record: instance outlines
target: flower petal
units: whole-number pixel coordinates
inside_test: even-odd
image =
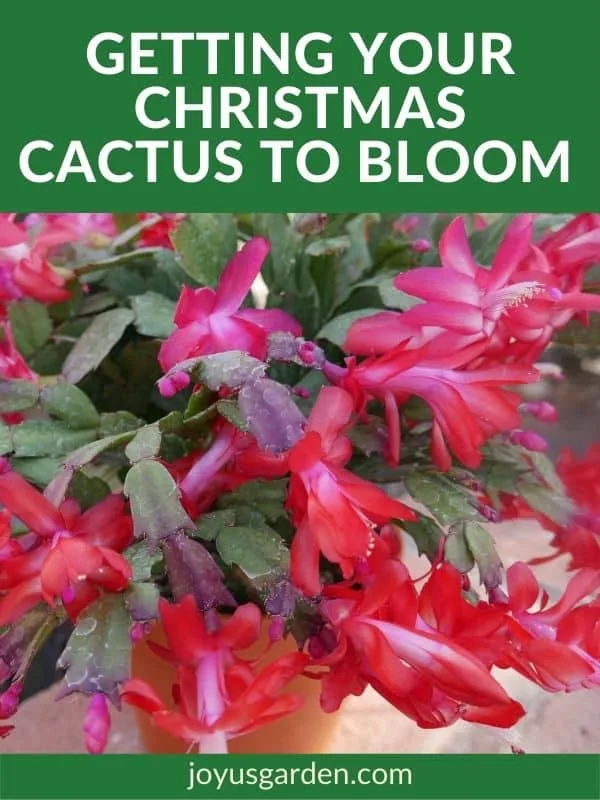
[[[478,306],[480,302],[480,293],[477,285],[470,275],[457,271],[453,268],[427,267],[419,267],[402,273],[395,278],[394,283],[396,288],[410,295],[429,301],[438,301],[461,302]]]
[[[439,245],[439,250],[442,263],[445,268],[473,277],[477,275],[479,267],[472,255],[463,218],[457,217],[450,224],[442,234]]]
[[[219,640],[222,645],[235,650],[242,650],[251,647],[259,638],[261,626],[261,614],[259,609],[254,603],[246,603],[243,605],[239,606],[225,624],[219,633]]]
[[[241,248],[230,260],[221,275],[216,293],[215,311],[232,313],[238,310],[248,293],[263,264],[271,249],[269,241],[262,237],[254,237]]]
[[[534,216],[530,214],[520,214],[509,225],[501,243],[495,254],[489,274],[487,289],[491,292],[505,286],[519,264],[526,256],[530,246],[533,230],[533,222]]]
[[[308,419],[307,432],[315,432],[319,434],[325,455],[330,450],[341,431],[349,424],[354,408],[354,403],[350,394],[342,388],[336,387],[324,387],[320,391]]]
[[[507,585],[511,610],[518,612],[523,612],[530,608],[536,602],[539,592],[539,585],[531,569],[525,564],[521,562],[516,562],[509,567],[506,573]]]
[[[236,312],[235,316],[259,326],[269,333],[282,331],[290,333],[295,336],[300,336],[302,332],[301,324],[294,317],[282,310],[277,308],[265,309],[252,309],[242,309]]]
[[[50,537],[64,527],[64,521],[58,509],[49,502],[44,495],[32,486],[21,476],[9,469],[0,475],[0,503],[34,532],[41,536]]]

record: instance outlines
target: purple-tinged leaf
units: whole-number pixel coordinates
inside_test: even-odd
[[[293,615],[296,608],[297,603],[304,598],[303,594],[292,584],[288,576],[280,576],[266,587],[266,595],[264,599],[264,607],[266,612],[271,615],[287,618]]]
[[[262,449],[277,452],[288,450],[302,437],[306,421],[302,412],[298,409],[288,388],[280,383],[267,378],[259,378],[248,382],[241,389],[238,396],[238,404],[249,429]]]
[[[0,684],[14,676],[19,669],[37,633],[47,622],[50,616],[48,610],[45,606],[37,606],[22,617],[18,623],[7,627],[0,635]]]
[[[144,539],[131,545],[123,554],[131,566],[132,570],[132,581],[123,594],[126,606],[133,620],[144,622],[158,617],[158,603],[160,595],[158,587],[152,580],[153,567],[161,560],[161,554],[159,550],[150,551],[148,540]]]
[[[164,542],[163,549],[170,588],[177,602],[187,595],[193,595],[200,610],[206,610],[222,606],[236,606],[235,600],[225,586],[223,572],[202,544],[180,533]]]

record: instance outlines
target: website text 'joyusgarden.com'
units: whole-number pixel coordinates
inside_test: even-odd
[[[200,791],[209,787],[218,791],[234,786],[257,787],[261,790],[267,792],[282,786],[392,786],[412,785],[413,779],[412,770],[406,767],[372,768],[363,767],[352,770],[342,767],[335,768],[319,767],[315,761],[304,767],[200,767],[193,761],[189,761],[186,788],[189,792]]]

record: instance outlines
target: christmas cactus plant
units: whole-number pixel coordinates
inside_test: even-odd
[[[589,339],[590,312],[600,311],[593,268],[600,260],[600,215],[517,215],[420,218],[402,215],[316,214],[15,214],[0,218],[1,338],[0,347],[0,714],[2,735],[8,735],[29,666],[55,628],[70,619],[73,631],[59,663],[65,674],[59,696],[77,692],[90,696],[83,734],[90,753],[105,749],[112,710],[131,703],[151,715],[154,724],[205,753],[226,752],[228,740],[297,710],[303,701],[287,687],[298,676],[320,681],[322,710],[336,713],[345,698],[371,687],[423,729],[447,726],[459,719],[504,728],[515,726],[526,710],[502,688],[502,670],[513,669],[548,692],[600,687],[600,450],[595,446],[583,460],[566,451],[555,468],[545,454],[546,442],[527,422],[557,416],[549,402],[527,400],[522,389],[540,378],[540,360],[555,336]],[[517,517],[536,518],[552,533],[554,553],[569,555],[563,595],[549,599],[529,563],[502,563],[495,546],[494,523]],[[131,650],[160,620],[169,646],[149,642],[155,656],[176,667],[175,704],[131,671]],[[286,637],[296,644],[288,654],[262,662],[245,654],[267,625],[271,643]],[[403,558],[409,538],[431,564],[426,574],[411,574]]]

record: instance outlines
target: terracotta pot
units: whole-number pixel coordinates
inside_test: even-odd
[[[305,701],[303,707],[294,714],[267,725],[252,733],[231,739],[228,744],[230,752],[242,754],[263,753],[303,753],[310,754],[326,752],[337,725],[337,714],[324,714],[319,705],[320,682],[299,676],[290,682],[286,691],[301,695]],[[133,648],[133,675],[150,683],[165,701],[170,700],[172,686],[176,679],[174,668],[152,653],[143,640]],[[186,753],[188,745],[160,730],[152,724],[150,715],[135,709],[142,740],[147,751],[151,753]],[[295,645],[291,637],[271,646],[265,662],[295,650]],[[261,638],[247,653],[250,658],[256,657],[265,650],[268,642],[265,624]],[[148,638],[161,644],[166,643],[162,627],[156,623]]]

